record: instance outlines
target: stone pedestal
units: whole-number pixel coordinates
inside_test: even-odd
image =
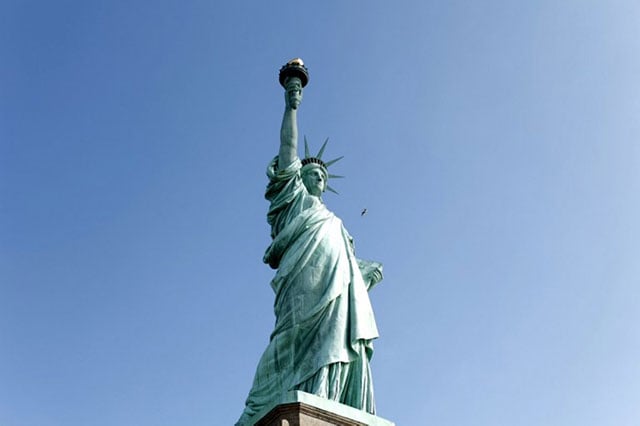
[[[394,423],[351,407],[300,391],[292,391],[283,396],[280,400],[268,407],[256,416],[257,421],[254,426],[394,426]]]

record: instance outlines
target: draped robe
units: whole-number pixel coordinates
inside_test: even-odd
[[[382,279],[380,263],[356,260],[352,239],[339,218],[327,209],[320,198],[309,194],[301,179],[301,162],[297,158],[287,169],[277,170],[277,156],[266,169],[269,180],[265,196],[270,203],[267,219],[271,227],[272,244],[267,249],[263,260],[277,271],[271,283],[275,296],[274,310],[276,321],[269,343],[259,362],[245,409],[237,425],[253,425],[255,414],[290,390],[301,390],[343,403],[375,414],[375,406],[369,361],[373,352],[372,339],[379,337],[367,290]]]

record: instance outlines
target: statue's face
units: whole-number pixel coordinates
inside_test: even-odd
[[[293,109],[297,109],[300,104],[302,100],[302,85],[300,79],[295,77],[291,77],[288,81],[286,85],[286,92],[288,103]]]
[[[312,195],[321,196],[322,192],[326,189],[327,181],[327,177],[324,172],[320,167],[310,167],[304,171],[302,176],[303,182],[308,192]]]

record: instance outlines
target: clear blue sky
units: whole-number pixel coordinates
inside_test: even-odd
[[[332,170],[348,178],[333,182],[340,195],[327,194],[324,201],[341,217],[356,240],[357,255],[385,263],[385,279],[371,294],[381,334],[372,363],[379,414],[403,426],[554,426],[639,425],[640,416],[640,4],[636,1],[385,1],[269,2],[28,0],[0,3],[0,426],[230,426],[241,413],[256,365],[273,327],[271,270],[260,261],[269,241],[264,195],[266,163],[276,154],[284,102],[276,71],[289,59],[301,55],[312,74],[299,115],[300,130],[316,148],[329,136],[328,157],[346,156]]]

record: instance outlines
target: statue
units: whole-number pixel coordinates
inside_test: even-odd
[[[352,239],[339,218],[326,208],[321,197],[329,187],[327,181],[335,175],[328,174],[328,167],[341,158],[326,162],[322,158],[326,145],[326,140],[316,157],[310,156],[305,138],[305,159],[298,159],[297,112],[302,100],[302,89],[308,82],[308,72],[301,59],[294,59],[280,69],[280,82],[285,89],[285,110],[282,122],[279,153],[267,167],[268,183],[265,196],[270,203],[267,220],[271,227],[272,244],[267,248],[263,261],[277,271],[271,283],[275,296],[274,308],[276,321],[269,343],[259,362],[244,412],[236,425],[252,425],[257,419],[252,417],[289,390],[301,390],[375,414],[375,403],[369,362],[373,352],[372,340],[379,336],[367,290],[382,280],[382,264],[356,259]]]

